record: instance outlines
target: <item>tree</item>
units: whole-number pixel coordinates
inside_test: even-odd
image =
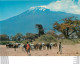
[[[62,33],[65,37],[65,38],[69,38],[69,36],[76,32],[76,33],[79,32],[80,32],[80,21],[78,20],[74,17],[70,17],[68,18],[62,19],[63,22],[64,20],[64,22],[60,24],[56,22],[55,24],[54,22],[53,28],[58,31]]]
[[[38,38],[39,41],[44,42],[51,43],[52,42],[56,42],[57,41],[55,37],[50,34],[46,34],[41,36]]]
[[[15,36],[11,36],[11,40],[14,41],[18,40],[17,39]]]
[[[15,41],[19,41],[23,40],[23,35],[21,33],[17,33],[15,36],[11,36],[12,40]]]
[[[25,40],[31,41],[36,39],[37,37],[38,39],[38,35],[37,34],[27,33],[26,34],[24,37]]]
[[[44,34],[44,30],[42,25],[40,24],[36,24],[36,26],[38,29],[38,34],[39,36]]]
[[[18,33],[14,36],[18,38],[16,39],[19,41],[21,41],[22,38],[23,40],[23,35],[20,33]]]
[[[80,31],[76,32],[76,33],[79,39],[80,37]]]
[[[48,31],[46,34],[48,34],[54,36],[55,34],[53,30]]]
[[[9,36],[5,34],[1,34],[3,35],[0,35],[0,41],[8,41],[9,40]]]

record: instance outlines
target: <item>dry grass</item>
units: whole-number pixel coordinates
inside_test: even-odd
[[[61,45],[63,46],[62,50],[62,54],[57,54],[58,50],[58,46],[57,48],[53,48],[52,50],[40,50],[42,51],[38,50],[31,51],[31,56],[80,56],[80,44],[76,44],[74,45]],[[17,48],[16,52],[14,49],[15,48],[6,48],[5,45],[0,45],[0,56],[28,56],[26,52],[24,51],[26,50],[22,51],[22,48]]]
[[[31,56],[80,56],[80,39],[76,39],[68,40],[70,39],[66,39],[62,40],[58,40],[57,43],[60,42],[62,42],[62,48],[63,46],[62,50],[62,54],[57,54],[58,50],[58,47],[54,48],[51,50],[40,50],[42,51],[37,50],[31,51]],[[0,45],[0,56],[28,56],[26,52],[21,50],[23,49],[21,48],[17,48],[17,51],[14,50],[14,48],[6,48],[6,46],[4,45]],[[37,40],[33,42],[34,44],[38,43],[42,43]],[[55,43],[54,41],[53,43]]]

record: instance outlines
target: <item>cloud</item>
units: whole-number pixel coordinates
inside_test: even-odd
[[[79,6],[80,4],[80,0],[78,2]]]
[[[44,7],[51,10],[52,11],[59,11],[63,12],[76,14],[80,14],[80,7],[79,3],[80,5],[80,0],[79,0],[77,4],[76,5],[75,0],[58,0],[55,2],[51,2],[51,3],[47,5],[41,6],[39,7]]]

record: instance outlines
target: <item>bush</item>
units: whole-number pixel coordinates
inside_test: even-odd
[[[8,41],[0,41],[0,45],[5,45],[11,43]]]
[[[39,42],[49,43],[52,42],[57,42],[56,38],[55,37],[51,35],[46,34],[41,36],[36,40]]]

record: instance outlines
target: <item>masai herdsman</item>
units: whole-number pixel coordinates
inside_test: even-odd
[[[59,52],[58,50],[57,55],[60,51],[60,54],[62,54],[62,45],[60,41],[59,44]]]
[[[61,55],[62,53],[62,45],[60,41],[59,46],[59,51]]]

